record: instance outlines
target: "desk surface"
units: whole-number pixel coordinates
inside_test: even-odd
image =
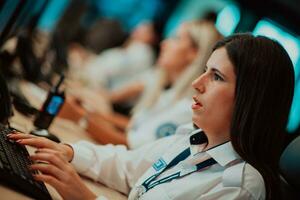
[[[59,118],[55,118],[50,128],[50,132],[58,136],[61,141],[67,143],[73,143],[80,140],[85,140],[93,142],[93,140],[86,134],[84,130],[74,123],[68,120],[63,119]],[[120,200],[128,199],[124,195],[118,192],[106,187],[99,183],[94,182],[86,178],[82,178],[86,184],[95,194],[100,195],[100,194],[105,196],[109,199]],[[32,123],[33,119],[28,118],[20,114],[15,111],[14,117],[10,120],[13,127],[25,132],[28,133],[33,127]],[[11,189],[4,186],[0,185],[0,189],[1,199],[7,199],[22,200],[31,199],[26,196]],[[47,187],[53,199],[62,199],[58,193],[51,186],[46,184]]]

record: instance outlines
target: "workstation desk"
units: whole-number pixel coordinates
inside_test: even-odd
[[[50,127],[50,132],[54,134],[64,143],[72,143],[76,142],[80,140],[86,140],[92,142],[94,142],[84,130],[77,124],[69,120],[56,117]],[[99,183],[93,181],[89,179],[82,177],[85,183],[95,194],[100,195],[100,194],[106,196],[108,199],[121,200],[127,199],[127,197],[122,194]],[[14,110],[14,116],[10,120],[12,127],[17,128],[17,129],[26,133],[30,132],[33,128],[33,119],[25,116],[21,114]],[[30,198],[14,190],[0,184],[0,192],[1,196],[0,199],[19,200],[25,200]],[[46,184],[48,190],[53,199],[62,199],[58,193],[50,185]],[[35,95],[30,95],[31,100],[34,106],[40,106],[38,100],[34,99]],[[26,148],[31,152],[35,149],[32,148]],[[28,91],[28,88],[24,90]]]

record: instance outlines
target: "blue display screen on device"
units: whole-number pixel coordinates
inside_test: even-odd
[[[50,101],[50,102],[47,107],[46,111],[50,114],[52,115],[56,115],[59,110],[59,109],[61,105],[64,101],[64,99],[60,96],[53,96]]]

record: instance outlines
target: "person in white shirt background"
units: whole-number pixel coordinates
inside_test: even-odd
[[[154,46],[159,42],[157,30],[155,28],[153,23],[149,22],[141,22],[132,32],[123,46],[105,50],[98,55],[93,56],[83,63],[76,67],[76,64],[71,65],[71,69],[69,70],[70,76],[74,78],[76,81],[80,81],[84,85],[93,89],[104,88],[110,91],[116,90],[128,82],[132,81],[133,77],[148,69],[153,65],[155,58]],[[74,56],[69,59],[72,64],[72,60],[76,60],[77,56]]]
[[[139,104],[145,104],[145,99],[151,99],[146,101],[149,103],[154,104],[165,86],[174,82],[167,77],[171,75],[173,80],[185,71],[193,61],[196,56],[198,43],[207,41],[203,39],[198,39],[205,33],[204,37],[207,37],[205,32],[211,30],[211,34],[215,36],[217,31],[212,22],[202,23],[197,23],[195,22],[182,28],[174,38],[162,42],[163,49],[160,53],[158,60],[156,63],[157,67],[153,67],[142,74],[136,76],[140,77],[135,80],[132,75],[126,78],[133,79],[130,84],[124,84],[122,88],[114,92],[102,91],[103,92],[84,88],[78,86],[77,83],[75,87],[67,85],[69,96],[75,96],[83,105],[78,105],[77,101],[69,98],[60,113],[61,117],[70,119],[77,122],[78,118],[71,114],[76,110],[81,114],[81,107],[85,108],[88,113],[98,113],[104,115],[111,115],[114,119],[117,114],[110,109],[105,107],[112,107],[109,104],[136,99],[145,89],[143,101]],[[100,71],[92,73],[94,77],[100,76],[97,80],[101,78],[101,66],[94,65]],[[123,62],[119,62],[124,70],[131,71],[128,67],[123,66]],[[112,117],[106,117],[103,119],[96,119],[99,120],[104,121]],[[204,31],[194,31],[203,27]],[[144,31],[138,35],[149,35],[149,33],[143,34]],[[111,62],[115,62],[115,58],[111,57]],[[138,55],[133,54],[132,57],[138,57]],[[126,76],[123,72],[120,76]],[[106,98],[108,102],[103,102]],[[137,65],[137,63],[132,63],[133,65]],[[129,120],[127,116],[126,123]],[[122,128],[125,129],[127,124]],[[119,117],[117,121],[121,121]],[[135,74],[138,74],[136,70]]]
[[[141,89],[139,85],[135,84],[140,74],[152,67],[155,60],[155,48],[158,44],[160,39],[159,28],[150,22],[142,22],[135,28],[126,41],[123,46],[108,49],[102,52],[98,55],[94,55],[80,47],[70,48],[69,59],[70,67],[67,76],[67,89],[68,97],[64,107],[62,117],[66,118],[70,118],[77,120],[77,118],[71,116],[79,113],[73,113],[73,111],[78,105],[80,101],[86,110],[96,110],[101,113],[112,113],[112,104],[125,101],[131,98],[134,99]],[[82,56],[89,58],[83,59],[77,54],[91,54],[90,56]]]
[[[207,64],[205,72],[193,82],[193,88],[197,91],[192,105],[194,125],[202,129],[191,131],[186,127],[177,130],[175,135],[163,138],[155,142],[134,150],[127,150],[123,145],[95,145],[88,142],[80,142],[72,145],[58,144],[46,139],[20,133],[10,134],[9,137],[19,143],[33,146],[39,148],[30,158],[44,162],[32,164],[31,168],[40,170],[41,174],[35,175],[35,179],[46,182],[53,186],[64,199],[96,199],[96,195],[89,190],[81,180],[77,172],[122,192],[129,195],[129,199],[280,199],[278,163],[280,154],[283,148],[284,135],[293,94],[294,84],[294,76],[293,65],[287,53],[281,45],[277,42],[262,36],[253,36],[249,34],[236,34],[223,39],[216,44]],[[106,199],[100,195],[98,199]]]
[[[133,109],[133,117],[131,118],[129,126],[124,127],[123,131],[118,127],[105,123],[105,119],[96,116],[89,118],[87,130],[99,143],[127,144],[131,148],[136,148],[142,145],[162,137],[174,134],[177,127],[190,121],[192,113],[188,105],[191,105],[192,89],[190,86],[193,80],[203,72],[207,60],[210,54],[213,44],[222,37],[215,27],[213,21],[203,20],[182,23],[175,37],[167,39],[161,43],[161,51],[157,63],[156,71],[148,72],[151,79],[145,82],[146,86],[145,91],[140,100]],[[167,85],[171,85],[169,89],[164,89]]]

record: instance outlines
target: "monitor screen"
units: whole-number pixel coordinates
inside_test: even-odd
[[[27,0],[24,2],[26,2],[19,13],[18,17],[17,18],[15,21],[11,31],[11,35],[17,34],[20,30],[29,26],[30,24],[32,27],[32,20],[38,20],[33,18],[39,18],[41,13],[46,5],[48,1],[46,0],[41,0],[37,1],[33,0]]]
[[[290,113],[289,120],[287,127],[288,132],[293,133],[299,127],[300,121],[300,64],[300,36],[293,34],[287,30],[283,27],[268,19],[264,19],[259,21],[253,31],[253,35],[263,35],[274,39],[281,43],[288,53],[293,63],[295,72],[295,90],[293,102]]]
[[[14,22],[17,17],[20,10],[24,3],[24,2],[20,0],[17,0],[13,1],[5,1],[2,6],[0,12],[0,47],[8,37],[11,29],[13,26]]]
[[[233,33],[235,30],[240,20],[240,11],[238,7],[234,4],[230,4],[230,5],[224,7],[218,14],[216,24],[217,29],[225,36],[227,36]]]
[[[47,4],[48,0],[38,0],[40,1],[32,0],[15,0],[11,1],[5,1],[2,6],[0,10],[0,47],[8,38],[17,34],[19,30],[28,26],[31,21],[34,17],[38,18],[40,13],[44,10],[43,9]]]
[[[55,28],[58,22],[63,15],[65,11],[69,5],[70,4],[70,0],[53,0],[51,1],[50,1],[45,10],[43,14],[38,22],[38,28],[46,32],[52,32]]]

